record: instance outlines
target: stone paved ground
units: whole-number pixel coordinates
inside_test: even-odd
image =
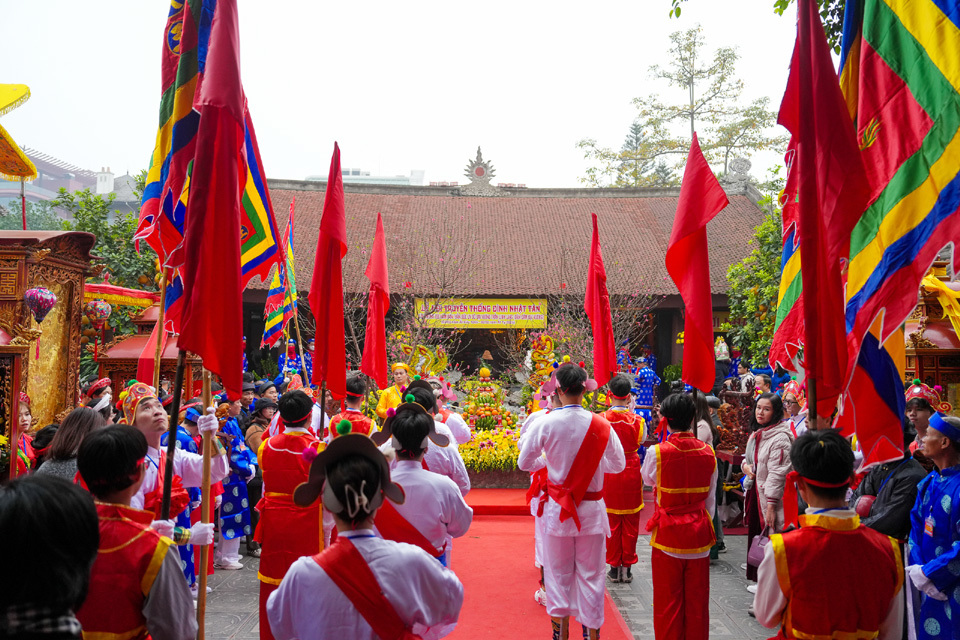
[[[727,536],[725,540],[728,552],[720,555],[720,559],[711,563],[710,574],[710,638],[762,639],[772,637],[774,631],[763,628],[746,611],[752,603],[753,595],[746,590],[748,583],[740,566],[746,559],[746,536]],[[616,584],[608,582],[608,589],[636,640],[653,640],[653,595],[650,562],[650,550],[647,537],[641,537],[638,552],[640,560],[633,570],[633,582],[629,584]]]
[[[710,617],[710,638],[761,639],[771,637],[772,631],[763,628],[746,613],[752,601],[752,596],[745,588],[748,583],[739,565],[746,559],[746,536],[728,536],[725,541],[729,551],[711,564]],[[259,637],[258,594],[259,585],[257,578],[258,559],[243,557],[244,570],[218,571],[208,580],[213,591],[208,595],[206,637],[210,640],[247,640]],[[646,538],[640,538],[640,562],[633,571],[634,579],[631,584],[608,584],[608,588],[636,640],[654,639],[652,617],[652,584],[650,570],[650,553]]]

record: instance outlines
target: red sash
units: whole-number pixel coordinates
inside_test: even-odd
[[[384,500],[382,505],[377,512],[375,523],[376,528],[385,539],[411,544],[419,547],[435,558],[439,558],[445,550],[438,551],[427,538],[398,512],[389,500]]]
[[[607,420],[597,415],[593,414],[586,434],[567,476],[562,484],[557,485],[547,481],[547,493],[561,508],[560,523],[572,518],[580,531],[580,523],[577,508],[584,499],[600,499],[603,492],[593,492],[587,495],[587,488],[598,468],[610,436],[611,426]],[[545,497],[541,499],[541,511],[543,502]]]
[[[415,635],[404,623],[397,613],[393,605],[387,600],[366,561],[349,539],[340,537],[335,545],[312,557],[349,600],[373,630],[375,635],[383,640],[419,640],[420,636]]]
[[[166,451],[159,451],[156,484],[153,490],[144,494],[144,501],[143,510],[154,512],[156,518],[160,518],[166,465]],[[173,478],[171,495],[170,516],[173,520],[188,507],[190,501],[189,494],[182,484],[182,479],[176,473]]]
[[[527,503],[545,493],[547,489],[548,480],[546,468],[543,468],[531,473],[531,484],[526,494],[526,499]]]

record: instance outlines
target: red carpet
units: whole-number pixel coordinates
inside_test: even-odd
[[[534,545],[533,518],[529,516],[478,515],[476,513],[468,535],[454,540],[452,552],[452,567],[465,586],[465,601],[456,630],[448,637],[457,640],[469,640],[515,638],[550,638],[551,626],[545,608],[534,601],[533,595],[538,586],[539,574],[533,563]],[[600,636],[606,640],[624,640],[632,638],[625,622],[607,594],[604,625]],[[579,623],[571,622],[570,638],[578,638],[582,635]]]

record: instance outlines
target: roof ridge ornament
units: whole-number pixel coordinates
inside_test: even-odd
[[[464,175],[470,179],[470,183],[461,188],[462,195],[479,196],[495,196],[502,195],[498,187],[490,184],[491,178],[495,177],[496,173],[492,163],[483,159],[481,148],[478,145],[476,159],[469,161],[466,167]]]

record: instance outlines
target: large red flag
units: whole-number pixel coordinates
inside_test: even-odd
[[[804,306],[804,346],[803,363],[808,382],[816,397],[815,414],[830,417],[846,382],[850,364],[848,360],[841,267],[841,258],[847,258],[851,233],[868,203],[869,189],[855,132],[831,57],[815,0],[799,0],[797,37],[788,82],[781,105],[778,121],[791,132],[797,141],[798,201],[798,226],[803,292],[817,292]]]
[[[610,298],[606,284],[607,279],[599,240],[597,215],[592,213],[593,230],[584,308],[590,320],[593,334],[593,355],[594,377],[600,386],[606,384],[618,370],[615,351]]]
[[[339,146],[335,143],[326,189],[314,266],[308,299],[314,315],[316,327],[312,379],[313,384],[326,383],[326,388],[336,398],[345,398],[346,370],[342,273],[342,259],[347,253],[345,209]]]
[[[385,316],[390,307],[386,246],[381,214],[378,213],[375,235],[370,259],[365,274],[370,281],[364,345],[361,361],[360,370],[375,380],[380,389],[388,387],[388,369],[386,345]]]
[[[184,304],[178,346],[201,357],[206,368],[220,377],[231,396],[240,396],[242,386],[242,298],[240,245],[241,193],[245,182],[246,168],[244,157],[244,97],[240,81],[239,40],[236,0],[219,0],[212,23],[204,79],[198,91],[196,106],[201,111],[190,192],[185,215],[183,265]]]
[[[701,151],[696,133],[694,134],[683,177],[679,199],[665,261],[668,272],[678,288],[685,307],[682,371],[682,381],[706,393],[712,389],[715,378],[715,359],[713,333],[713,320],[706,224],[728,204],[728,199]]]

